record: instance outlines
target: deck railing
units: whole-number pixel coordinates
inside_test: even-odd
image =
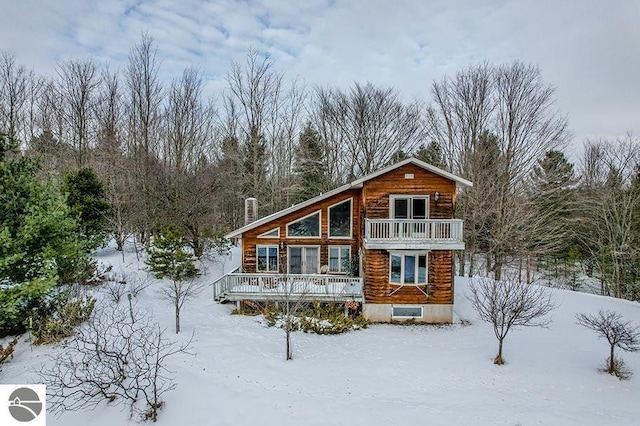
[[[234,272],[225,275],[213,283],[214,299],[240,299],[244,298],[257,300],[263,298],[267,299],[290,298],[306,298],[310,300],[317,298],[328,299],[332,298],[341,299],[358,299],[362,297],[362,278],[335,275],[313,274],[308,275],[290,274],[242,273]]]
[[[365,239],[368,241],[415,241],[440,242],[463,242],[463,221],[458,219],[424,219],[420,220],[414,219],[366,219]]]

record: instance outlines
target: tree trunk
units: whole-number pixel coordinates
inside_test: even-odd
[[[529,255],[527,255],[526,264],[526,282],[527,284],[531,284],[531,256]]]
[[[464,250],[458,253],[459,265],[459,270],[458,275],[462,277],[466,276],[465,275],[465,258],[466,258]]]
[[[290,336],[291,333],[289,325],[287,325],[285,330],[286,340],[286,360],[292,360]]]
[[[522,279],[523,261],[523,256],[521,255],[519,256],[518,275],[518,282],[521,283],[522,283]]]
[[[495,261],[493,269],[494,269],[494,278],[496,281],[500,281],[501,279],[502,265],[502,259],[501,255],[496,255],[495,257]]]
[[[473,275],[474,267],[475,261],[474,263],[475,257],[475,252],[471,252],[470,254],[469,267],[468,277],[471,278]]]
[[[175,325],[176,333],[177,335],[180,331],[180,311],[178,306],[176,306],[175,309]]]
[[[610,347],[610,351],[609,364],[608,373],[610,374],[614,374],[615,372],[614,353],[614,351],[615,345],[611,344]]]
[[[499,346],[498,353],[494,359],[494,364],[498,365],[502,365],[504,364],[504,360],[502,356],[503,346],[503,339],[499,339]]]

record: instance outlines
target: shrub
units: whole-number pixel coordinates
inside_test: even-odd
[[[294,331],[299,330],[324,335],[339,334],[368,327],[369,322],[359,313],[353,316],[349,315],[345,315],[344,305],[337,303],[324,303],[314,302],[301,311],[296,320],[294,326]],[[279,326],[282,320],[281,313],[273,305],[269,305],[264,312],[265,319],[268,326]]]
[[[0,364],[1,364],[9,358],[13,354],[15,346],[17,345],[19,338],[20,337],[15,337],[14,339],[10,341],[7,347],[2,347],[4,346],[0,345]]]
[[[96,301],[94,298],[86,298],[82,297],[75,300],[68,300],[63,304],[59,304],[55,310],[49,315],[43,318],[30,319],[29,328],[34,338],[33,343],[37,345],[56,342],[72,335],[74,328],[88,319],[93,311]]]

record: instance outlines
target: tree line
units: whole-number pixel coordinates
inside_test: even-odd
[[[555,89],[544,81],[539,67],[517,61],[499,66],[483,62],[431,83],[431,102],[406,101],[395,88],[356,83],[349,88],[311,87],[276,70],[272,60],[250,49],[243,63],[230,63],[224,89],[210,98],[201,71],[190,66],[170,82],[162,81],[156,44],[147,34],[130,49],[127,65],[117,72],[91,58],[59,62],[54,76],[41,76],[19,64],[14,56],[6,53],[0,57],[0,128],[12,139],[19,141],[24,155],[40,159],[39,178],[61,182],[66,174],[88,167],[99,176],[109,208],[105,227],[121,249],[130,235],[147,244],[151,235],[166,226],[181,234],[197,256],[202,255],[216,238],[243,223],[243,198],[257,197],[261,216],[282,209],[411,155],[473,181],[475,186],[459,193],[456,214],[465,219],[466,252],[457,253],[459,274],[473,274],[484,271],[499,279],[504,268],[517,268],[523,281],[531,281],[534,274],[546,273],[576,288],[583,273],[598,281],[600,293],[631,299],[639,299],[638,267],[639,140],[630,135],[623,140],[588,140],[575,165],[563,153],[571,137],[567,118],[555,105]]]

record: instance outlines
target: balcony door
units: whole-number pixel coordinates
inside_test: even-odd
[[[428,219],[428,196],[395,196],[391,195],[391,207],[390,218],[394,219],[413,220]],[[393,238],[424,238],[428,232],[426,223],[394,223],[391,229]]]
[[[319,246],[290,246],[288,249],[288,273],[293,274],[317,274],[319,271],[319,265],[320,261],[319,256]]]
[[[392,196],[391,211],[390,217],[394,219],[428,219],[428,196],[417,196],[413,197],[409,196]]]

